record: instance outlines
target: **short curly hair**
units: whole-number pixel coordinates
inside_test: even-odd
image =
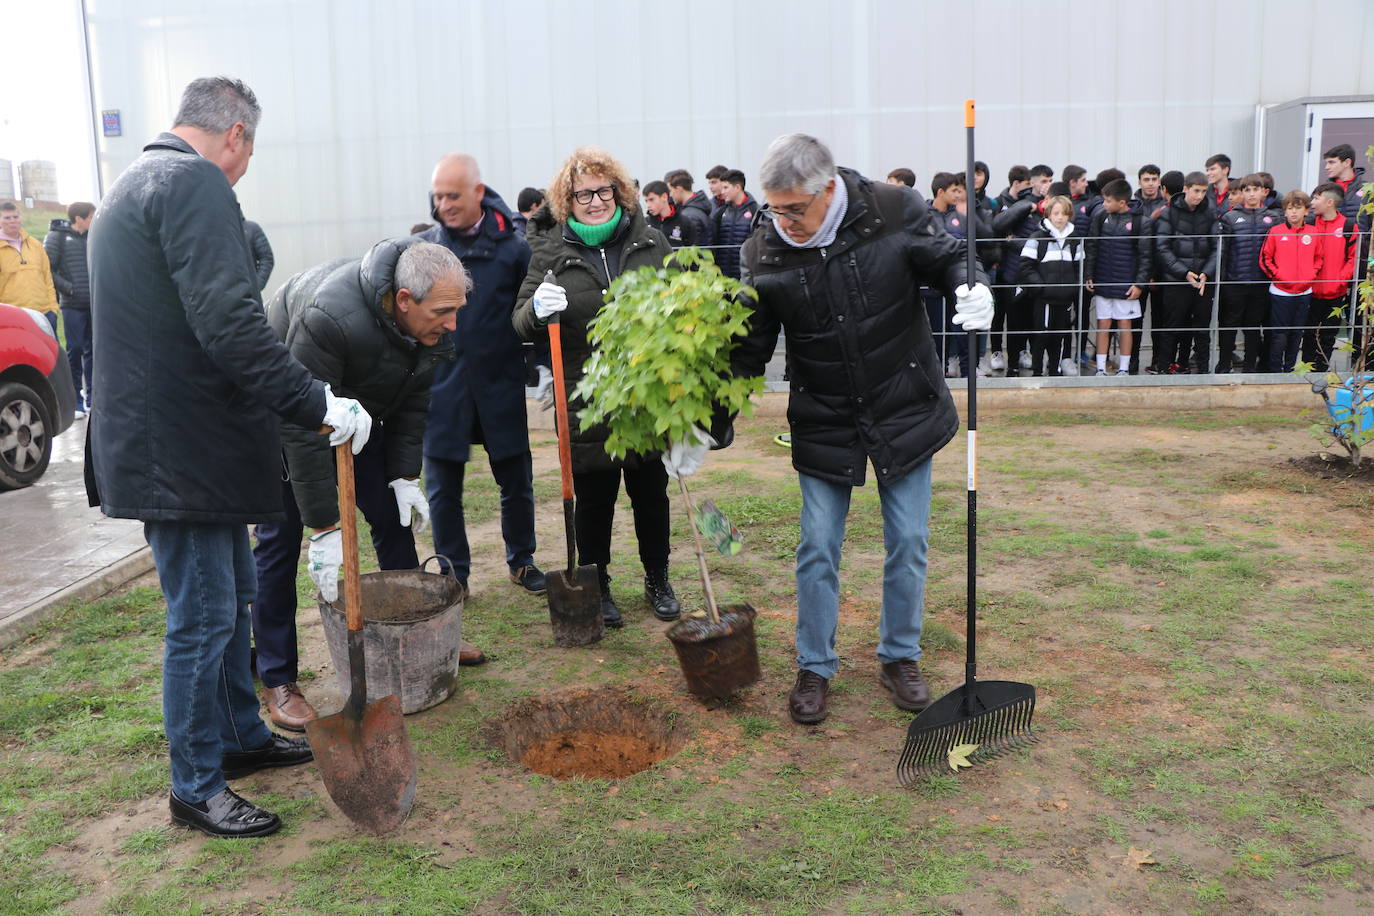
[[[560,222],[566,222],[571,214],[572,194],[576,179],[584,174],[607,179],[615,188],[617,204],[627,213],[638,206],[634,183],[622,164],[601,147],[583,146],[574,150],[550,180],[547,192],[547,202],[553,217]]]

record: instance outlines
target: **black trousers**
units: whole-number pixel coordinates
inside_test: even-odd
[[[1198,291],[1186,283],[1163,287],[1157,325],[1170,330],[1153,330],[1153,337],[1157,347],[1155,361],[1157,367],[1164,370],[1174,363],[1187,367],[1191,353],[1201,362],[1206,360],[1210,334],[1207,328],[1210,323],[1212,298],[1208,295],[1199,295]]]
[[[424,460],[426,493],[430,508],[435,552],[442,557],[440,565],[447,566],[444,559],[452,564],[452,572],[461,582],[468,583],[471,564],[470,546],[466,531],[463,497],[466,463],[427,456]],[[500,518],[507,565],[513,571],[532,564],[536,545],[531,453],[527,451],[495,461],[487,460],[500,492]]]
[[[297,609],[297,578],[304,528],[290,483],[282,481],[286,518],[282,523],[258,524],[255,529],[256,545],[253,550],[259,590],[251,608],[252,628],[259,676],[266,688],[296,682],[298,658],[295,618]],[[384,570],[417,568],[418,561],[412,529],[401,525],[398,506],[385,474],[385,438],[383,424],[375,424],[366,447],[355,458],[356,503],[369,525],[380,568]]]
[[[1324,372],[1328,369],[1339,327],[1344,319],[1344,308],[1348,301],[1348,297],[1329,299],[1318,298],[1314,296],[1310,304],[1303,338],[1302,351],[1303,360],[1313,364],[1315,371]],[[1339,309],[1340,313],[1332,315]]]
[[[1036,302],[1032,309],[1035,334],[1031,335],[1032,372],[1033,376],[1041,376],[1047,370],[1049,375],[1058,376],[1062,374],[1060,363],[1063,358],[1071,358],[1069,331],[1073,326],[1073,305],[1069,303],[1051,303],[1041,300]]]
[[[656,456],[643,461],[635,468],[617,468],[588,472],[574,472],[573,479],[576,498],[575,517],[576,538],[580,564],[609,565],[612,526],[622,475],[631,504],[640,559],[646,571],[666,568],[669,556],[669,501],[667,493],[668,475],[661,461]]]
[[[1239,327],[1243,327],[1244,353],[1243,368],[1245,372],[1255,372],[1267,359],[1267,350],[1263,338],[1263,328],[1268,324],[1270,301],[1267,282],[1228,285],[1222,288],[1218,325],[1219,365],[1229,370]]]

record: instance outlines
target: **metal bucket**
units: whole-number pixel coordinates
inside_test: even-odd
[[[402,713],[408,714],[427,709],[447,699],[456,690],[464,589],[455,577],[425,572],[431,556],[416,570],[392,570],[361,575],[364,617],[364,648],[369,700],[394,694],[400,697]],[[321,600],[319,607],[327,641],[341,690],[347,695],[350,681],[347,641],[346,605],[340,588],[340,600],[334,604]]]

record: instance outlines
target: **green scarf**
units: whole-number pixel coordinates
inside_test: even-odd
[[[622,214],[621,209],[618,204],[610,219],[604,223],[596,225],[586,225],[569,216],[567,222],[569,226],[584,243],[590,246],[599,247],[607,241],[614,233],[619,224]]]

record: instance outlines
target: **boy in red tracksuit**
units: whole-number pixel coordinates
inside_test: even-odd
[[[1350,285],[1353,277],[1359,232],[1354,222],[1339,212],[1345,193],[1338,183],[1328,182],[1318,186],[1313,193],[1314,224],[1322,254],[1322,270],[1313,284],[1312,297],[1302,349],[1303,360],[1312,364],[1315,371],[1326,372],[1334,346],[1337,330],[1344,318],[1343,311],[1350,298]]]
[[[1323,253],[1315,227],[1305,224],[1311,198],[1299,190],[1292,190],[1284,197],[1283,206],[1286,223],[1272,228],[1268,234],[1261,252],[1260,262],[1265,274],[1273,280],[1269,289],[1271,297],[1270,334],[1270,371],[1291,373],[1298,357],[1302,339],[1302,324],[1307,318],[1314,279],[1321,274]]]

